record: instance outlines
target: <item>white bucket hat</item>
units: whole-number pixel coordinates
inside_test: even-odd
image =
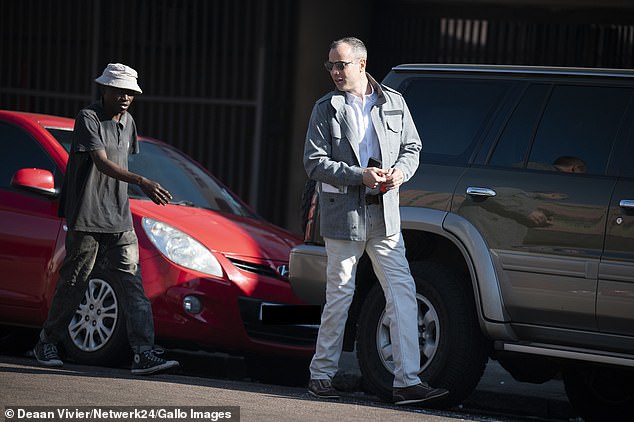
[[[130,67],[119,63],[110,63],[104,70],[102,75],[95,80],[95,82],[101,85],[134,91],[140,95],[142,91],[137,82],[138,75],[136,71]]]

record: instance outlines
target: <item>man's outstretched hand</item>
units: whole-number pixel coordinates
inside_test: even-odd
[[[155,203],[159,205],[165,205],[169,203],[172,198],[171,194],[164,188],[158,183],[148,179],[143,178],[140,184],[140,186],[144,193]]]

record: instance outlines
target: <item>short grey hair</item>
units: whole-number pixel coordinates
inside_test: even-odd
[[[337,48],[341,44],[345,44],[349,45],[352,49],[355,58],[362,58],[367,59],[367,49],[364,43],[359,39],[355,37],[346,37],[338,39],[332,42],[330,46],[330,50]]]

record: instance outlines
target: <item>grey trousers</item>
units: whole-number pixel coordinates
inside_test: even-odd
[[[121,294],[122,309],[126,324],[129,342],[134,352],[140,352],[151,349],[154,344],[154,329],[151,305],[144,291],[138,265],[139,261],[138,241],[134,230],[118,233],[106,233],[84,232],[69,230],[65,241],[66,255],[60,271],[60,276],[50,308],[47,320],[44,324],[40,334],[40,341],[47,343],[60,343],[63,339],[69,324],[84,296],[90,276],[95,267],[112,282]]]

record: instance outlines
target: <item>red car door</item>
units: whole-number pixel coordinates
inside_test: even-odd
[[[46,195],[12,185],[11,181],[17,170],[25,168],[38,168],[48,170],[56,176],[56,188],[61,180],[61,171],[47,152],[46,143],[48,139],[44,137],[38,137],[38,133],[13,123],[0,120],[0,237],[0,322],[16,322],[39,325],[46,316],[47,306],[55,284],[60,260],[63,256],[63,233],[62,220],[57,216],[58,200],[56,195]]]

